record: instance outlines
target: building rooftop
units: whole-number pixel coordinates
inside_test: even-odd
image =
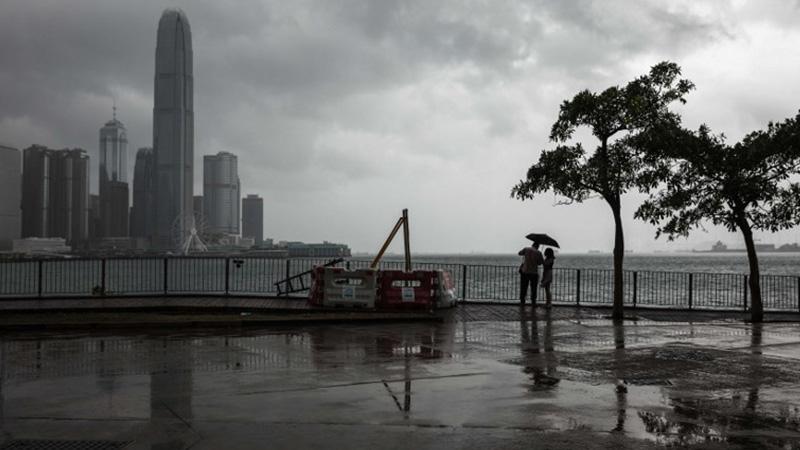
[[[105,123],[104,128],[107,127],[112,127],[125,129],[125,126],[120,121],[115,118]]]
[[[226,151],[221,151],[216,154],[206,155],[204,155],[204,158],[215,158],[224,156],[227,157],[231,157],[236,158],[238,157],[234,154]]]

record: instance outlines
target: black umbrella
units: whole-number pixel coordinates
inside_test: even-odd
[[[546,234],[535,233],[531,233],[526,236],[526,238],[537,244],[542,245],[560,248],[560,247],[556,240]]]

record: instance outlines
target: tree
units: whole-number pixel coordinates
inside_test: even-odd
[[[542,151],[538,162],[528,170],[526,179],[520,181],[513,189],[511,195],[521,200],[532,199],[537,195],[551,190],[567,199],[564,203],[582,202],[593,197],[600,197],[610,206],[615,222],[613,320],[623,320],[623,275],[624,237],[621,216],[621,196],[631,189],[649,182],[638,175],[643,172],[645,162],[628,141],[633,136],[649,128],[652,123],[679,123],[680,117],[667,109],[673,101],[685,102],[684,97],[694,86],[690,81],[680,78],[680,68],[676,63],[662,62],[652,67],[649,73],[630,82],[623,87],[613,86],[597,94],[586,90],[580,92],[571,100],[562,102],[557,121],[551,126],[550,141],[560,144],[555,149]],[[581,143],[567,145],[576,129],[583,126],[588,127],[600,144],[588,158]]]
[[[652,128],[649,133],[638,136],[635,145],[648,155],[649,161],[661,161],[651,166],[650,175],[662,183],[663,189],[650,195],[649,199],[640,206],[635,216],[658,226],[657,237],[664,233],[671,240],[678,236],[687,236],[690,230],[708,221],[732,231],[740,230],[744,238],[749,264],[749,284],[751,299],[751,321],[759,322],[763,321],[763,306],[761,294],[759,265],[752,232],[758,230],[774,232],[800,224],[800,185],[793,176],[800,174],[800,114],[779,123],[770,123],[765,130],[752,132],[736,145],[727,145],[723,136],[714,136],[705,124],[695,132],[668,124]]]

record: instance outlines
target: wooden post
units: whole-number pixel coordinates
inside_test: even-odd
[[[638,294],[637,296],[638,286],[638,272],[634,271],[633,274],[633,308],[635,309],[637,306],[637,300]]]
[[[693,274],[689,272],[688,277],[688,306],[690,310],[693,309]]]
[[[412,267],[410,249],[409,222],[407,209],[403,209],[402,213],[404,240],[405,266],[405,272],[412,272]]]
[[[576,305],[580,307],[580,303],[581,281],[581,273],[580,269],[576,269],[577,273],[576,274]]]
[[[402,216],[397,222],[384,243],[380,250],[376,256],[373,260],[370,266],[371,269],[377,269],[379,263],[383,255],[397,233],[403,224],[404,220]]]

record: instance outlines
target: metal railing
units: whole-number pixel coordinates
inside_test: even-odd
[[[239,256],[189,257],[78,258],[70,259],[0,260],[0,298],[115,297],[201,295],[224,296],[273,296],[277,294],[276,282],[328,261],[319,258],[285,259]],[[624,304],[629,307],[655,307],[659,308],[749,310],[748,275],[724,273],[697,273],[642,271],[624,271]],[[425,262],[413,264],[415,268],[426,270],[442,269],[452,273],[459,296],[467,301],[519,302],[519,277],[517,266],[445,264]],[[613,296],[613,270],[555,268],[551,290],[556,304],[611,305]],[[761,279],[762,295],[765,311],[800,311],[800,276],[763,275]],[[369,261],[352,259],[339,264],[350,269],[369,267]],[[403,261],[383,261],[380,268],[403,270]],[[540,302],[544,301],[544,292],[540,289],[538,297]],[[304,279],[304,285],[310,285],[310,279]]]

